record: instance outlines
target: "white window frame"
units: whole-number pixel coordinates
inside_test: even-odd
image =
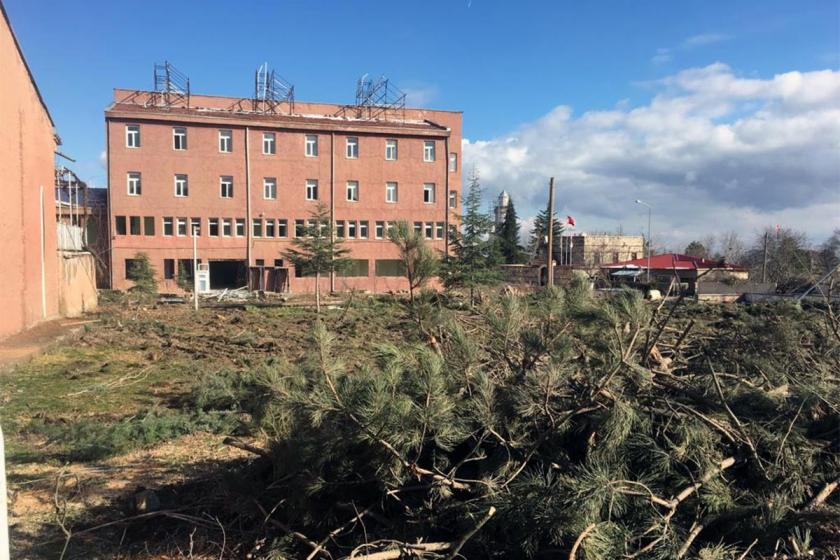
[[[346,137],[346,159],[359,159],[359,137]]]
[[[178,151],[183,151],[187,150],[188,146],[187,137],[187,127],[173,127],[173,150]],[[181,147],[177,147],[179,143],[180,143]],[[180,138],[181,142],[178,142]]]
[[[399,195],[398,186],[398,182],[386,182],[385,195],[385,202],[395,204],[398,202]],[[393,193],[393,196],[390,194]]]
[[[306,179],[306,185],[305,196],[307,201],[318,201],[318,180]]]
[[[233,149],[233,135],[231,129],[221,129],[218,131],[219,147],[219,153],[232,153]]]
[[[451,152],[449,155],[448,172],[457,172],[458,166],[458,161],[457,153]]]
[[[173,217],[162,217],[162,232],[163,236],[169,237],[174,235],[175,231],[174,221]],[[167,233],[167,225],[169,225],[169,229],[171,233]]]
[[[457,208],[457,192],[455,191],[450,191],[448,204],[450,209],[454,209]]]
[[[141,146],[140,125],[134,124],[127,124],[125,128],[126,140],[126,147],[134,149],[142,147]]]
[[[276,178],[272,177],[265,177],[263,183],[263,196],[264,200],[277,200],[277,182]]]
[[[184,237],[188,235],[188,231],[189,223],[188,219],[185,217],[177,217],[175,224],[175,232],[177,237]],[[183,227],[183,234],[182,231],[182,225]]]
[[[245,232],[246,225],[245,218],[235,218],[235,226],[234,232],[236,237],[242,237],[246,235],[246,230]]]
[[[375,239],[383,239],[385,232],[385,221],[375,221]]]
[[[264,132],[263,135],[262,153],[265,155],[276,155],[276,134],[272,132]],[[270,147],[270,151],[266,149]]]
[[[208,236],[219,237],[221,232],[220,233],[220,229],[219,218],[208,218]],[[215,234],[211,233],[215,225],[216,232]]]
[[[357,232],[357,225],[355,220],[348,220],[346,223],[346,239],[355,239]]]
[[[276,237],[276,222],[274,218],[265,218],[263,226],[264,237],[268,238],[272,238]],[[269,236],[269,229],[271,233]]]
[[[127,194],[130,196],[141,196],[142,192],[142,177],[140,172],[127,172]]]
[[[233,193],[234,185],[232,176],[220,176],[220,198],[227,199],[233,198]]]
[[[233,220],[230,218],[222,218],[221,221],[221,233],[220,231],[222,237],[233,237]]]
[[[346,200],[350,202],[358,202],[360,198],[359,185],[359,181],[346,181]]]
[[[253,218],[251,226],[252,230],[252,237],[257,238],[262,238],[264,235],[264,224],[262,218]]]
[[[318,135],[311,135],[307,134],[305,137],[305,157],[318,157]]]
[[[345,220],[336,220],[335,225],[335,236],[342,239],[345,238]]]
[[[277,237],[282,238],[286,238],[289,236],[288,227],[288,219],[277,219]],[[281,234],[281,231],[283,231],[286,233]]]
[[[436,145],[435,141],[424,141],[423,162],[434,162],[436,157]]]
[[[183,198],[188,197],[189,193],[188,180],[188,175],[184,174],[176,174],[174,177],[174,191],[175,197]]]
[[[436,200],[436,194],[435,192],[436,188],[434,183],[424,183],[423,188],[423,200],[425,204],[434,204]]]
[[[202,221],[201,218],[189,218],[189,234],[192,236],[197,228],[198,230],[198,234],[194,236],[201,236]]]
[[[361,220],[358,224],[358,239],[367,239],[369,234],[369,222],[366,220]]]
[[[442,222],[436,222],[435,227],[435,238],[438,239],[443,239],[444,237],[444,223]]]
[[[385,161],[396,161],[398,158],[398,140],[394,139],[386,139],[385,144]]]

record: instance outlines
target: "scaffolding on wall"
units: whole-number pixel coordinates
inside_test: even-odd
[[[286,103],[288,114],[293,114],[295,101],[294,96],[294,86],[285,80],[265,63],[258,68],[255,73],[253,107],[254,112],[269,114],[280,114],[281,105]]]
[[[86,183],[80,180],[74,172],[65,166],[58,166],[55,170],[55,191],[57,228],[59,249],[82,251],[87,243],[87,225],[89,216],[88,195],[88,188]]]
[[[369,78],[366,73],[357,82],[355,100],[355,105],[344,105],[334,116],[370,120],[385,120],[391,117],[398,117],[405,121],[405,103],[406,97],[405,93],[395,86],[384,76],[374,79]]]

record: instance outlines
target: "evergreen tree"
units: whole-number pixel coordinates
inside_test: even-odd
[[[498,233],[498,237],[500,250],[506,264],[517,264],[523,262],[523,252],[522,248],[519,244],[519,228],[518,219],[512,198],[509,202],[502,225]]]
[[[444,263],[443,274],[444,285],[448,288],[463,288],[468,290],[470,305],[474,303],[476,290],[482,286],[495,284],[500,278],[498,267],[501,259],[498,250],[498,245],[493,234],[494,223],[491,217],[481,212],[481,187],[477,173],[474,170],[470,182],[469,191],[463,203],[464,213],[461,217],[461,231],[455,233],[451,242],[452,251],[455,256]]]
[[[409,226],[406,221],[397,221],[388,232],[388,239],[398,247],[405,274],[408,281],[410,301],[413,307],[415,290],[426,284],[437,272],[439,261],[433,250],[426,243],[422,233]]]
[[[537,256],[546,249],[546,239],[548,231],[548,213],[547,209],[543,209],[535,217],[530,240],[530,251],[533,256]],[[554,260],[559,263],[562,253],[561,245],[559,240],[564,229],[563,224],[558,220],[556,212],[553,219],[553,248]]]
[[[702,243],[698,241],[691,241],[686,247],[684,251],[685,255],[701,258],[710,258],[710,253],[706,246]]]
[[[153,295],[157,293],[157,282],[154,267],[152,266],[147,254],[143,252],[140,252],[135,254],[133,259],[129,263],[128,269],[126,274],[128,279],[134,282],[133,291],[149,295]]]
[[[334,228],[328,208],[320,202],[313,211],[303,236],[296,236],[292,242],[293,248],[281,252],[282,256],[293,264],[295,268],[301,270],[304,275],[315,275],[316,310],[320,315],[320,280],[322,275],[342,271],[350,265],[350,260],[345,256],[351,251],[343,246],[342,241],[333,235]]]

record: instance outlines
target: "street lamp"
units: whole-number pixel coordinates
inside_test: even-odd
[[[641,200],[637,199],[636,198],[635,203],[640,204],[648,208],[648,225],[647,248],[647,258],[648,262],[647,267],[647,281],[650,285],[651,263],[651,217],[652,207],[648,204]]]

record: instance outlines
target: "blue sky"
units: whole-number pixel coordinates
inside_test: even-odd
[[[106,180],[100,157],[104,144],[104,111],[114,87],[150,88],[153,62],[168,59],[190,76],[194,92],[250,96],[254,69],[265,60],[295,85],[299,100],[350,102],[356,80],[362,73],[385,74],[421,104],[464,111],[464,136],[472,141],[508,139],[562,106],[569,108],[573,119],[592,111],[645,106],[666,87],[661,81],[687,70],[722,62],[738,79],[765,79],[789,72],[837,71],[840,60],[840,9],[837,1],[723,1],[507,2],[483,0],[437,0],[418,2],[335,1],[255,2],[146,2],[5,0],[7,12],[64,142],[63,150],[79,160],[78,172],[101,187]],[[508,189],[517,195],[516,179],[490,170],[488,190]],[[524,218],[531,213],[539,201],[526,190],[521,194]],[[714,118],[733,121],[743,115],[734,111]]]

